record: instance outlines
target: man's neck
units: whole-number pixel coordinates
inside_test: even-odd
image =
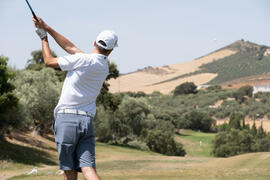
[[[110,55],[109,54],[105,54],[98,51],[98,49],[94,48],[92,52],[92,53],[96,54],[100,54],[106,56]]]

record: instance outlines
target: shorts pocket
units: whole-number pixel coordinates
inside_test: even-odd
[[[52,126],[53,132],[55,136],[56,134],[55,125],[55,121],[54,119]]]

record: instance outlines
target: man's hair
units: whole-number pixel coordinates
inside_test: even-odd
[[[103,49],[105,48],[101,47],[97,44],[97,48],[100,53],[106,54],[110,52],[112,50]],[[104,46],[106,46],[106,43],[104,41],[101,40],[97,42],[101,44]]]

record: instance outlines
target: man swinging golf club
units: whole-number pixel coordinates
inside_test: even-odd
[[[71,42],[57,32],[44,22],[41,18],[37,17],[38,21],[34,18],[33,19],[34,23],[37,28],[36,32],[41,39],[43,56],[45,65],[49,67],[59,68],[64,71],[68,71],[64,83],[60,99],[54,111],[55,120],[53,130],[54,128],[55,141],[57,145],[60,169],[64,170],[65,180],[77,180],[77,172],[82,172],[85,179],[88,180],[99,180],[95,168],[95,149],[93,121],[96,110],[95,102],[104,81],[109,73],[107,61],[107,58],[117,45],[118,37],[113,31],[103,31],[98,35],[94,44],[94,48],[91,54],[86,54],[79,49]],[[47,35],[47,31],[63,49],[71,55],[63,57],[53,57],[50,50]]]

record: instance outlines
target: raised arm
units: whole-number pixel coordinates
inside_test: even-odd
[[[83,52],[78,48],[70,41],[66,38],[57,32],[43,21],[41,18],[37,17],[39,21],[36,21],[33,17],[33,20],[36,26],[37,27],[41,28],[45,30],[53,37],[60,47],[61,47],[67,52],[70,54],[73,54]]]
[[[46,37],[42,39],[42,51],[45,65],[48,67],[59,68],[58,60],[57,56],[56,58],[52,56],[51,51],[49,45],[49,41],[48,43],[47,35]]]

